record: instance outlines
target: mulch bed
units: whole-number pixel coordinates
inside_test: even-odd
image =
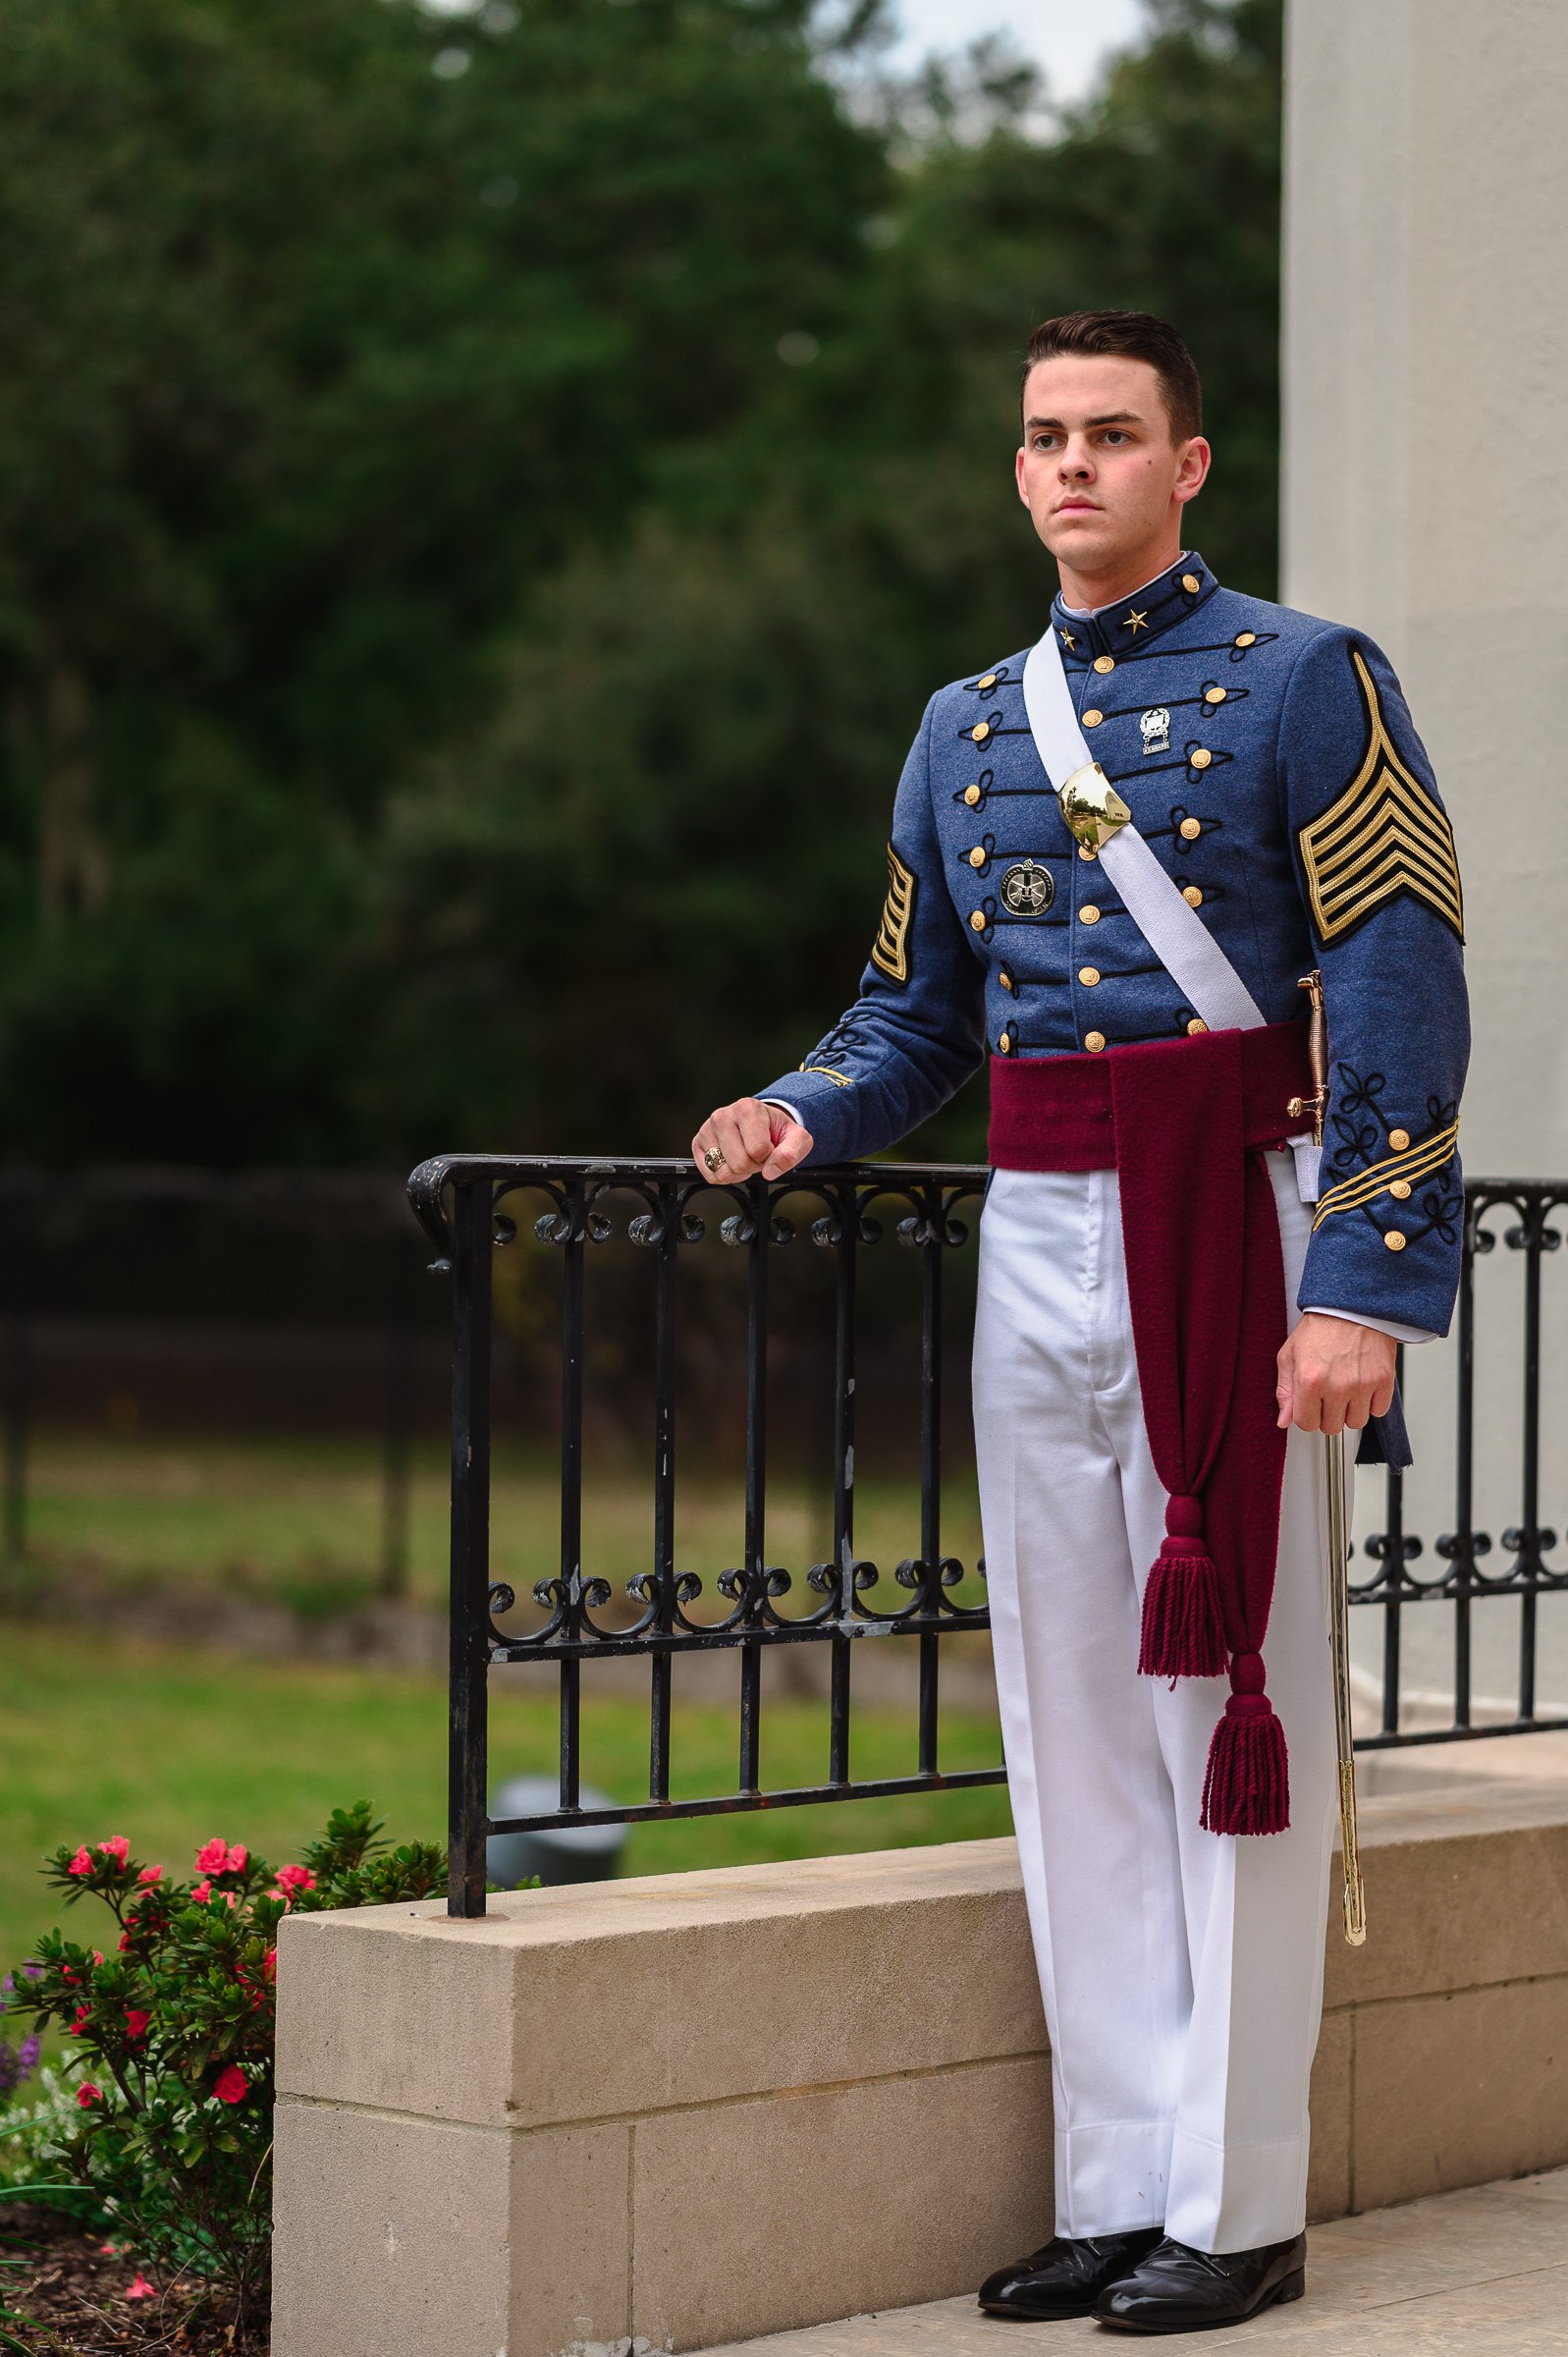
[[[101,2228],[87,2233],[77,2220],[40,2207],[7,2205],[0,2217],[0,2259],[25,2262],[0,2268],[0,2307],[12,2313],[0,2329],[32,2357],[266,2357],[266,2335],[239,2337],[232,2329],[198,2313],[200,2294],[156,2279],[155,2296],[126,2297],[132,2283],[144,2279],[136,2266]]]

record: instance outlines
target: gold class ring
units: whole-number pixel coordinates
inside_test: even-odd
[[[706,1169],[715,1174],[724,1166],[726,1159],[723,1149],[716,1144],[706,1149],[703,1158]]]

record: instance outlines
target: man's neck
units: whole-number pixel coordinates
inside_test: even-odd
[[[1058,558],[1060,589],[1063,604],[1079,611],[1092,611],[1116,602],[1140,590],[1176,563],[1183,553],[1179,531],[1173,531],[1156,543],[1149,544],[1107,570],[1090,575],[1073,569]]]

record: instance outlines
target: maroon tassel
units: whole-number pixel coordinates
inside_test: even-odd
[[[1286,1831],[1289,1825],[1288,1758],[1283,1728],[1266,1695],[1264,1666],[1260,1655],[1242,1652],[1233,1658],[1230,1672],[1232,1692],[1213,1735],[1204,1788],[1201,1823],[1204,1829],[1221,1835],[1267,1835]]]
[[[1170,1677],[1221,1675],[1227,1659],[1217,1571],[1203,1533],[1201,1506],[1196,1498],[1175,1493],[1166,1500],[1166,1534],[1146,1582],[1138,1672],[1143,1674]]]

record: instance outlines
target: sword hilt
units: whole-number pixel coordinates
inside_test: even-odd
[[[1298,987],[1308,992],[1310,1001],[1307,1046],[1309,1066],[1313,1086],[1311,1094],[1290,1099],[1286,1112],[1293,1119],[1312,1117],[1314,1144],[1322,1146],[1325,1119],[1328,1102],[1328,1041],[1321,969],[1314,969],[1298,981]]]

